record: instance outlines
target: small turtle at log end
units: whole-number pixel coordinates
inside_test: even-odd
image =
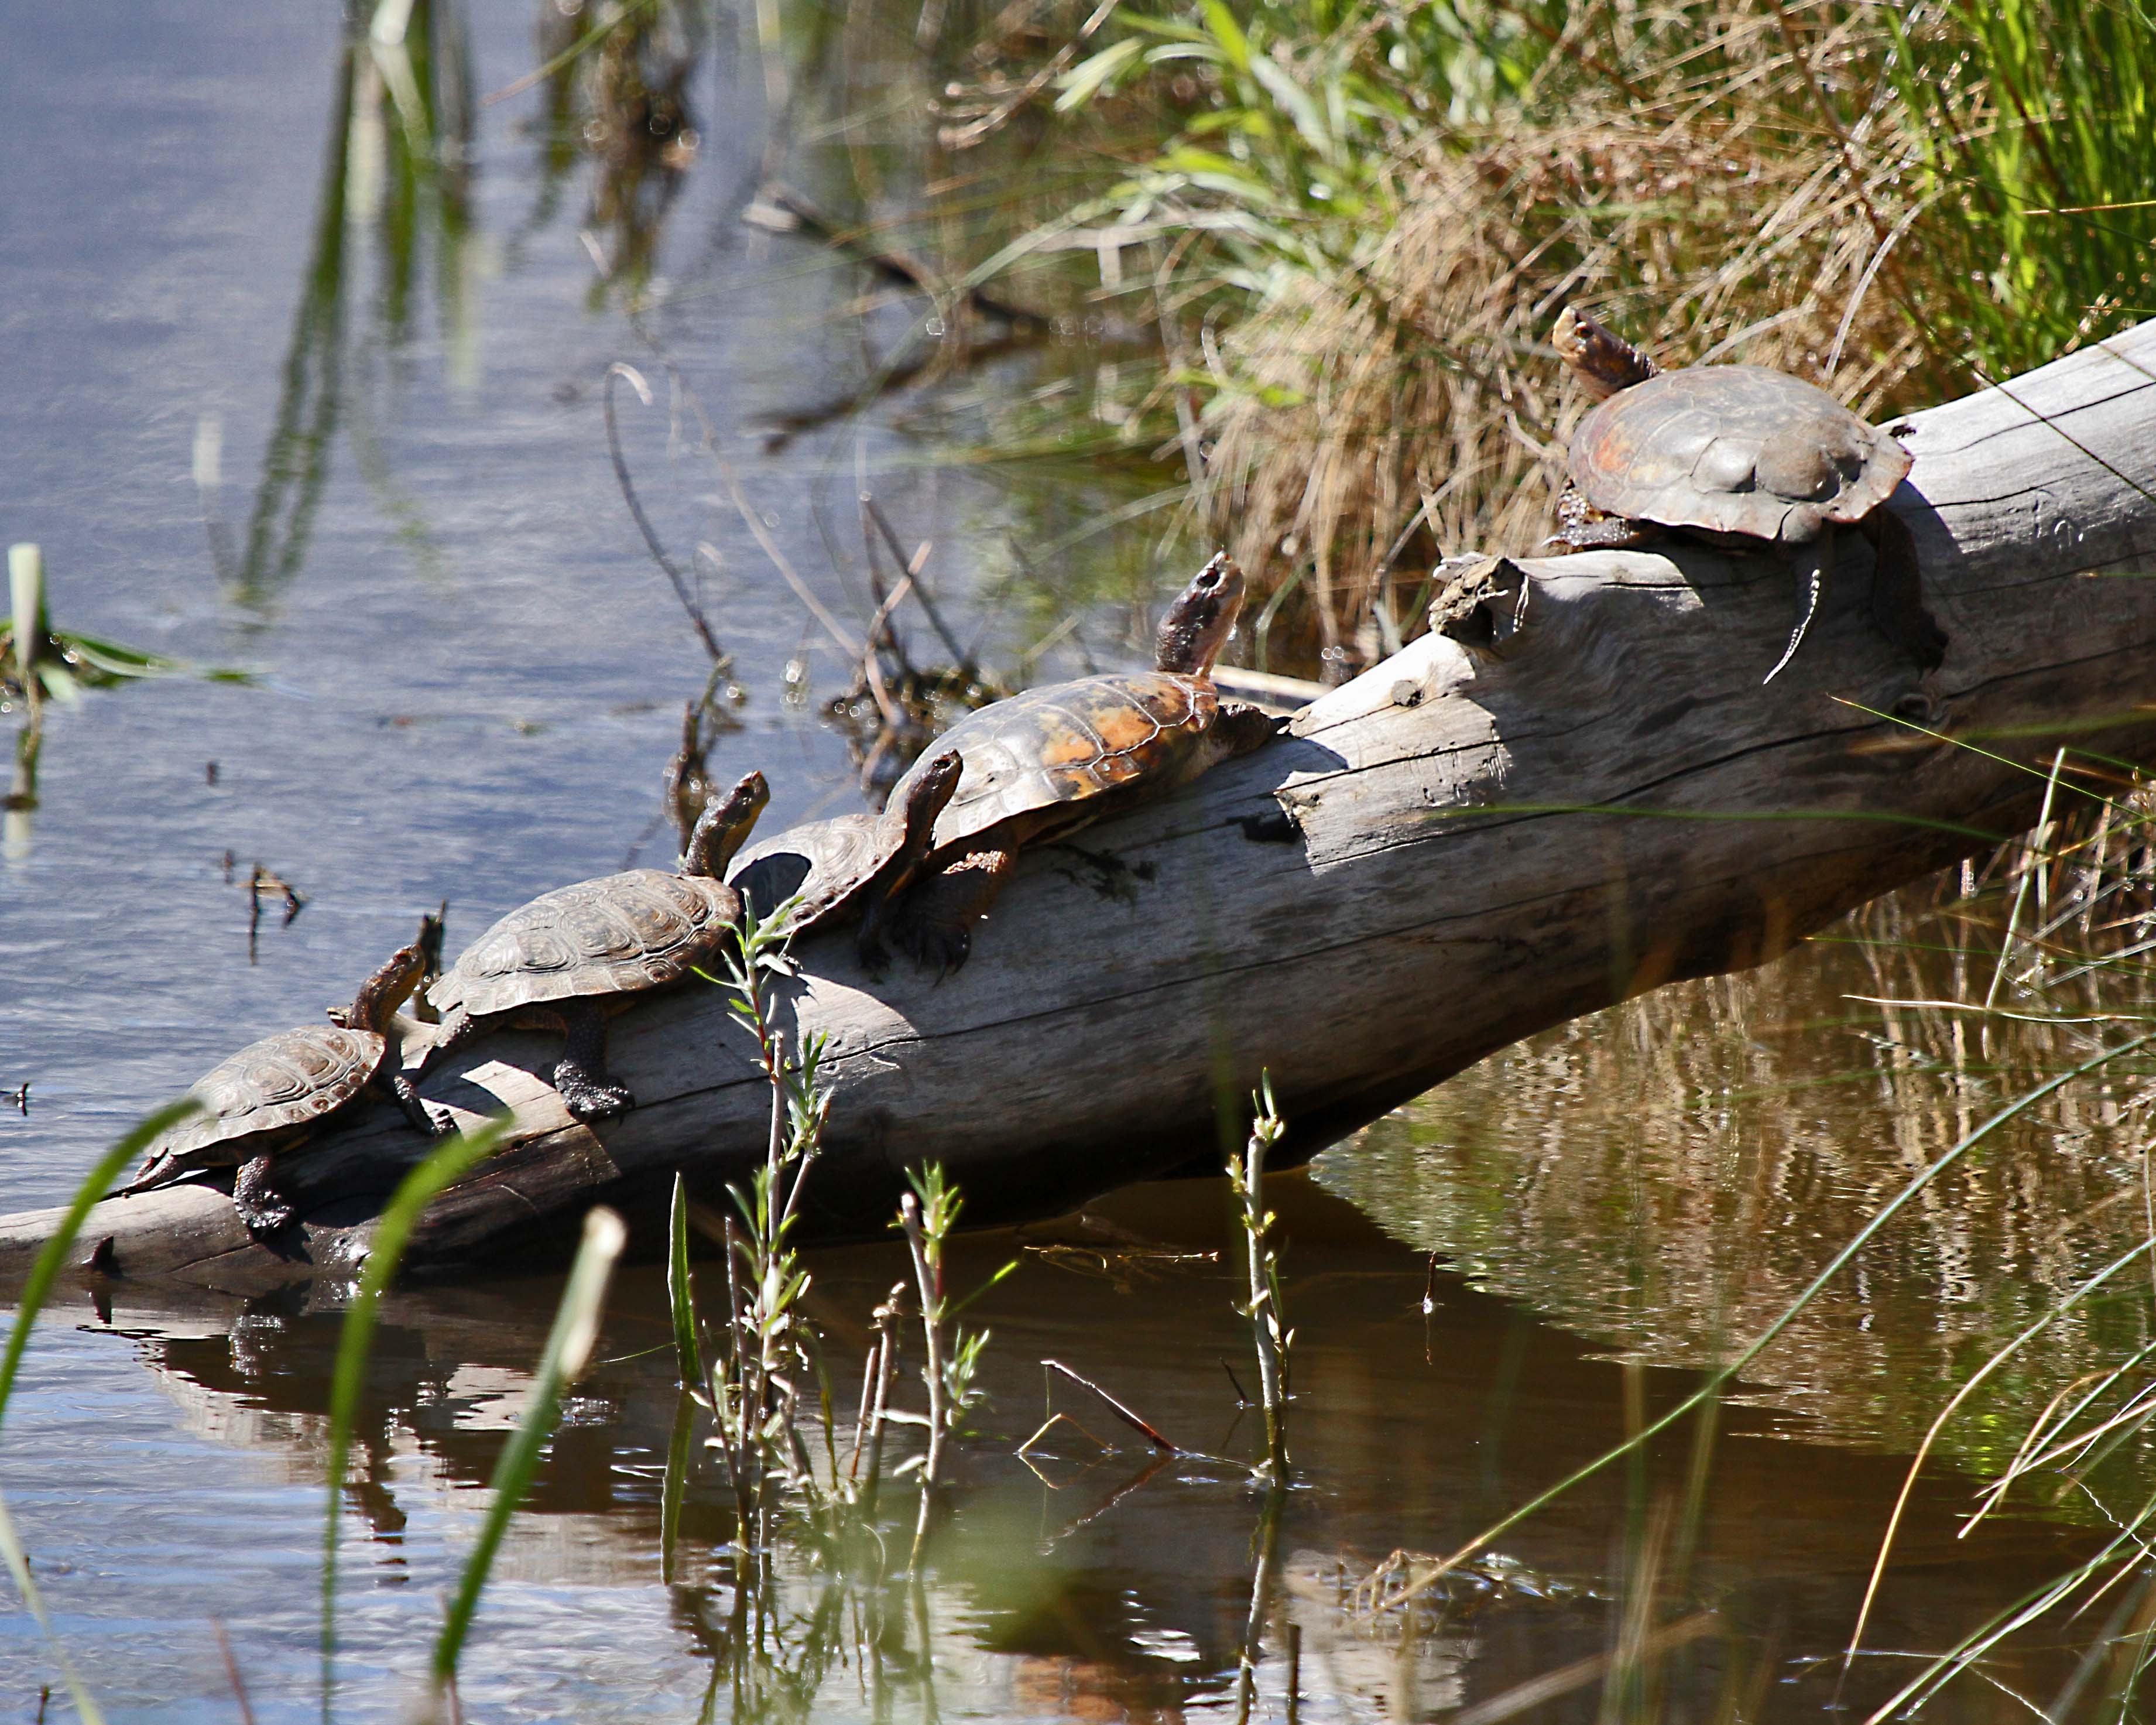
[[[645,992],[681,982],[714,956],[740,919],[741,897],[719,878],[769,799],[763,776],[752,772],[722,799],[711,803],[696,824],[679,872],[642,869],[573,884],[543,895],[500,919],[468,948],[428,995],[444,1019],[429,1065],[481,1031],[503,1024],[560,1031],[567,1044],[552,1077],[571,1115],[583,1121],[612,1118],[634,1106],[630,1092],[606,1076],[605,1018]]]
[[[295,1211],[272,1182],[273,1161],[374,1089],[395,1101],[414,1126],[433,1136],[449,1130],[449,1122],[425,1111],[403,1070],[393,1015],[424,977],[428,959],[420,944],[403,947],[365,982],[350,1008],[331,1009],[332,1024],[287,1030],[255,1042],[217,1066],[191,1089],[207,1111],[171,1128],[151,1142],[144,1164],[134,1179],[113,1194],[124,1197],[164,1187],[208,1168],[238,1167],[232,1194],[235,1208],[250,1231],[267,1235],[292,1221]]]
[[[857,951],[864,969],[878,975],[889,962],[879,937],[880,908],[911,883],[929,851],[936,822],[960,785],[963,762],[957,751],[945,751],[927,759],[892,797],[881,814],[851,814],[798,825],[747,850],[730,873],[729,881],[759,916],[784,911],[783,929],[789,935],[801,935],[856,911],[865,912]]]
[[[1024,846],[1064,838],[1091,822],[1188,783],[1225,758],[1255,749],[1276,735],[1280,721],[1257,707],[1221,701],[1211,670],[1235,628],[1246,585],[1241,570],[1223,552],[1211,559],[1166,612],[1158,634],[1155,669],[1148,672],[1101,675],[1031,690],[974,712],[937,740],[936,748],[959,755],[964,775],[957,792],[934,823],[933,847],[905,899],[871,905],[866,939],[878,936],[889,904],[893,942],[922,965],[947,972],[966,961],[973,924],[986,916]],[[893,790],[902,803],[927,766],[916,764]]]
[[[1856,526],[1876,551],[1871,614],[1883,634],[1922,671],[1942,663],[1948,639],[1923,607],[1914,537],[1886,502],[1910,469],[1912,457],[1892,436],[1857,418],[1825,391],[1788,374],[1754,366],[1716,365],[1665,372],[1591,318],[1567,306],[1552,333],[1557,352],[1599,403],[1575,429],[1567,455],[1570,482],[1558,506],[1560,526],[1551,543],[1564,552],[1644,543],[1662,528],[1680,529],[1725,547],[1767,541],[1787,546],[1799,583],[1796,622],[1786,647],[1764,680],[1772,681],[1795,653],[1818,607],[1824,576],[1833,563],[1835,526]]]

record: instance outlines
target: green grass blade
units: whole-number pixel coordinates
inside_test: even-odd
[[[670,1585],[675,1580],[675,1548],[691,1455],[697,1408],[696,1401],[685,1388],[678,1395],[662,1488],[661,1519],[662,1584]]]
[[[4,1498],[0,1498],[0,1554],[26,1604],[44,1633],[60,1666],[63,1677],[83,1725],[103,1725],[102,1715],[76,1672],[54,1629],[41,1594],[30,1573],[26,1555],[5,1506]]]
[[[529,1404],[498,1462],[491,1481],[492,1502],[435,1647],[432,1672],[435,1695],[443,1694],[454,1680],[465,1639],[511,1516],[525,1495],[558,1415],[561,1392],[586,1365],[595,1339],[609,1277],[626,1240],[626,1228],[614,1211],[601,1207],[588,1213],[583,1240],[539,1364]]]
[[[686,1191],[684,1178],[677,1171],[673,1189],[670,1228],[670,1240],[667,1283],[680,1378],[685,1389],[702,1389],[706,1379],[696,1332],[693,1282],[690,1266]]]
[[[189,1096],[151,1113],[109,1148],[77,1190],[53,1236],[39,1253],[18,1296],[17,1317],[3,1355],[0,1355],[0,1420],[4,1417],[12,1388],[33,1327],[90,1209],[104,1197],[121,1172],[141,1155],[150,1142],[160,1134],[200,1110],[203,1104]]]
[[[510,1118],[503,1115],[448,1139],[404,1177],[380,1215],[356,1293],[344,1320],[332,1374],[321,1618],[323,1710],[328,1712],[335,1649],[335,1595],[342,1496],[355,1420],[376,1325],[380,1297],[396,1274],[421,1212],[429,1200],[501,1146],[511,1127]]]
[[[151,1114],[109,1148],[78,1188],[57,1229],[35,1260],[18,1299],[17,1317],[0,1364],[0,1417],[3,1417],[32,1329],[91,1208],[103,1198],[121,1171],[136,1159],[158,1135],[202,1109],[201,1102],[187,1096]],[[77,1712],[85,1725],[102,1725],[102,1715],[81,1682],[58,1636],[3,1500],[0,1500],[0,1555],[24,1602],[51,1645]]]

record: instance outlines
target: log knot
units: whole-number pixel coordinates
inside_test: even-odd
[[[1460,644],[1478,660],[1499,663],[1514,655],[1527,622],[1530,585],[1526,571],[1507,557],[1479,557],[1445,560],[1436,572],[1448,578],[1429,609],[1431,630]]]

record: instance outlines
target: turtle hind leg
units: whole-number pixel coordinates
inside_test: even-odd
[[[1014,869],[1015,854],[1006,848],[970,852],[914,889],[907,896],[892,929],[894,942],[923,969],[935,969],[940,976],[963,967],[969,955],[973,926],[985,917]]]
[[[272,1177],[274,1158],[269,1152],[257,1154],[239,1166],[231,1195],[236,1210],[250,1231],[259,1235],[273,1233],[295,1221],[297,1213],[290,1200],[275,1189]]]
[[[1819,608],[1826,571],[1831,567],[1834,555],[1834,531],[1831,524],[1823,525],[1815,541],[1793,547],[1790,565],[1796,579],[1796,620],[1787,644],[1777,662],[1763,680],[1763,686],[1772,682],[1789,663],[1801,644]]]
[[[1932,670],[1942,664],[1949,639],[1922,604],[1920,571],[1913,535],[1899,516],[1882,505],[1857,525],[1874,549],[1876,557],[1871,590],[1871,614],[1880,631],[1922,670]]]
[[[635,1106],[629,1089],[610,1080],[606,1070],[606,1026],[603,1014],[589,1001],[564,1000],[549,1004],[548,1012],[559,1019],[565,1034],[565,1049],[552,1075],[555,1086],[572,1117],[584,1122],[615,1118]]]

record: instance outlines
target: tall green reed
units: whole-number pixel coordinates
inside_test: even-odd
[[[437,1711],[451,1697],[465,1644],[510,1520],[527,1492],[560,1413],[562,1392],[585,1370],[597,1338],[610,1276],[626,1242],[626,1227],[614,1211],[598,1206],[586,1214],[580,1246],[568,1276],[524,1411],[490,1480],[491,1502],[448,1609],[432,1658],[429,1698]]]
[[[2148,167],[2156,149],[2156,30],[2139,8],[2099,0],[1953,0],[1932,8],[1881,8],[1895,49],[1887,60],[1897,105],[1894,141],[1914,167],[1914,223],[1898,254],[1913,314],[1936,316],[1948,356],[1969,360],[1986,378],[2005,377],[2146,318],[2156,307],[2150,285],[2156,220]]]
[[[92,1208],[105,1197],[121,1172],[141,1156],[152,1139],[198,1112],[203,1105],[190,1096],[151,1113],[108,1148],[78,1188],[33,1264],[18,1298],[16,1318],[0,1360],[0,1422],[3,1420],[30,1335]],[[3,1497],[0,1498],[0,1557],[54,1654],[78,1713],[86,1725],[100,1725],[102,1716],[58,1635]]]
[[[511,1131],[511,1121],[504,1116],[449,1137],[404,1176],[382,1209],[341,1331],[331,1377],[321,1591],[320,1650],[323,1712],[328,1714],[334,1683],[336,1585],[343,1504],[352,1444],[382,1296],[395,1278],[413,1231],[427,1203],[500,1147]]]

